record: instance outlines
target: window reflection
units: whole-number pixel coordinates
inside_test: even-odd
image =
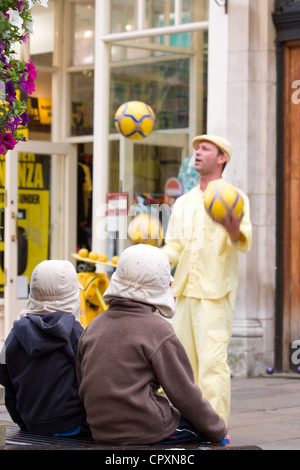
[[[111,0],[111,32],[113,33],[130,31],[135,30],[137,25],[136,18],[136,0]]]
[[[43,65],[51,66],[53,61],[55,30],[55,5],[54,1],[50,0],[48,2],[48,8],[42,8],[38,5],[34,6],[31,11],[33,22],[33,32],[30,36],[29,46],[31,59],[36,66]]]
[[[86,70],[86,71],[71,74],[71,95],[72,99],[71,106],[71,130],[72,136],[87,135],[93,135],[93,117],[94,95],[94,72]]]
[[[111,82],[111,131],[114,131],[114,124],[113,119],[115,110],[124,102],[131,100],[138,100],[148,103],[153,109],[156,115],[156,128],[163,130],[170,129],[187,128],[189,124],[189,59],[182,59],[178,60],[165,60],[161,62],[149,64],[134,65],[125,67],[116,67],[112,69]]]
[[[32,26],[33,31],[29,38],[27,47],[29,48],[30,59],[34,64],[38,72],[35,81],[35,91],[31,94],[22,96],[22,99],[27,102],[27,110],[29,121],[26,127],[19,130],[27,140],[44,140],[51,141],[52,117],[52,73],[42,70],[44,66],[49,67],[53,66],[54,51],[55,45],[55,10],[56,2],[53,0],[48,0],[48,8],[42,8],[38,5],[33,6],[31,12],[33,21]],[[22,54],[25,53],[23,48]]]
[[[171,25],[171,15],[174,19],[175,7],[175,0],[169,0],[165,1],[161,0],[148,0],[146,3],[146,28],[155,28],[160,27],[167,26]]]
[[[42,140],[51,141],[52,115],[52,74],[48,72],[39,71],[35,83],[35,91],[30,95],[21,94],[22,99],[27,102],[27,110],[29,121],[25,128],[21,128],[17,131],[22,134],[28,140]]]
[[[71,61],[73,65],[83,65],[92,64],[94,61],[94,33],[95,11],[95,6],[94,1],[83,2],[78,1],[72,5],[73,38],[72,55]]]
[[[142,5],[135,0],[111,0],[111,33],[117,33],[136,30],[138,25],[138,8]],[[173,25],[175,21],[175,0],[145,0],[145,11],[139,17],[143,16],[143,25],[138,26],[144,29],[163,27]],[[182,10],[180,14],[180,19],[179,23],[183,23],[199,21],[203,21],[208,19],[208,0],[182,0]]]

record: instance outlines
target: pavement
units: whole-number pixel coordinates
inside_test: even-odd
[[[254,445],[258,446],[263,450],[300,450],[300,374],[276,374],[255,378],[233,378],[231,382],[232,388],[231,411],[229,423],[229,433],[232,445]]]
[[[232,446],[257,446],[264,450],[300,450],[300,374],[276,374],[254,378],[232,378],[231,385],[232,389],[231,412],[229,423],[229,433]],[[4,405],[4,390],[0,388],[0,422],[11,421]]]

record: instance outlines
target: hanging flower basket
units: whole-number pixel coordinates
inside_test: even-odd
[[[18,128],[26,126],[29,119],[27,113],[27,102],[20,99],[20,91],[31,95],[35,90],[34,81],[36,77],[36,71],[34,65],[31,61],[18,60],[16,57],[15,48],[16,43],[26,43],[29,34],[32,33],[32,18],[30,12],[31,8],[36,4],[47,7],[48,0],[1,0],[0,3],[0,155],[5,155],[8,150],[12,150],[20,140],[27,140],[18,132]]]

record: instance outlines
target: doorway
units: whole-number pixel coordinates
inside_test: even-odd
[[[4,310],[4,324],[2,329],[5,338],[22,309],[28,301],[31,274],[35,266],[40,262],[46,259],[72,259],[70,255],[76,248],[77,155],[75,147],[71,145],[39,141],[20,142],[13,151],[9,152],[1,162],[1,174],[6,186],[2,188],[1,208],[4,209],[2,221],[4,227],[0,248],[1,254],[0,289]]]
[[[282,371],[296,370],[297,364],[292,363],[292,343],[300,339],[300,246],[299,242],[300,236],[300,130],[300,109],[299,90],[295,89],[296,81],[300,79],[300,40],[285,42],[284,47],[283,110],[283,131],[282,160],[280,172],[278,189],[282,203],[279,222],[281,235],[281,257],[282,267],[281,272],[281,286],[278,282],[277,287],[280,291],[282,312],[281,325]]]

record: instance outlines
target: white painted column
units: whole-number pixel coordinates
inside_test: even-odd
[[[232,159],[226,171],[226,179],[243,190],[249,196],[251,216],[253,227],[253,240],[251,252],[247,254],[240,253],[240,263],[239,286],[234,317],[233,337],[231,345],[231,356],[235,368],[234,375],[256,375],[264,372],[267,365],[271,365],[274,345],[274,303],[275,281],[275,246],[276,232],[275,227],[276,159],[276,65],[274,31],[271,14],[274,6],[272,0],[262,2],[258,0],[229,0],[228,49],[228,88],[227,136],[232,144],[233,152]]]
[[[99,253],[107,253],[107,233],[105,212],[106,196],[108,189],[108,169],[109,147],[108,137],[109,131],[109,60],[110,46],[101,39],[110,32],[110,0],[95,0],[95,66],[94,89],[94,140],[93,163],[93,214],[92,237],[92,249]]]
[[[209,1],[209,26],[208,49],[208,98],[207,133],[227,137],[227,97],[228,75],[227,71],[228,51],[228,16],[225,12],[225,8],[217,5],[215,1]]]

